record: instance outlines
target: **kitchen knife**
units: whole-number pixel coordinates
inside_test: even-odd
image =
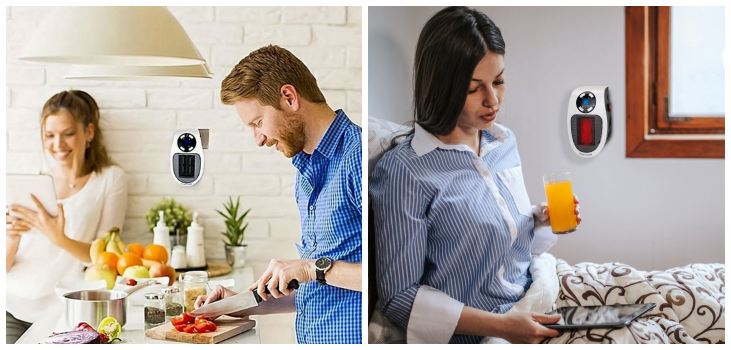
[[[219,300],[203,306],[189,313],[192,316],[214,317],[239,311],[258,306],[262,301],[261,297],[258,293],[256,288],[252,291],[246,291],[231,297]],[[288,283],[287,288],[291,290],[296,290],[299,286],[298,280],[294,279]],[[265,285],[265,293],[270,295],[270,292]]]

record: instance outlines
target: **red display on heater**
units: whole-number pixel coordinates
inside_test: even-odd
[[[578,141],[579,145],[587,146],[591,146],[595,144],[595,121],[593,117],[579,117],[578,122]]]

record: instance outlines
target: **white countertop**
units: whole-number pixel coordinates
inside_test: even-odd
[[[65,323],[65,309],[62,304],[58,307],[48,311],[48,316],[33,324],[28,330],[15,344],[37,344],[45,339],[54,332],[64,332],[72,329]],[[145,336],[143,313],[143,307],[138,305],[127,304],[127,323],[123,328],[120,337],[124,343],[136,344],[145,343],[169,344],[176,343],[171,341],[152,339]],[[233,269],[232,273],[223,276],[211,278],[211,281],[230,279],[233,278],[235,282],[233,290],[239,293],[255,282],[252,266],[244,266],[246,267]],[[223,344],[260,344],[258,329],[258,325],[250,330],[221,342]]]

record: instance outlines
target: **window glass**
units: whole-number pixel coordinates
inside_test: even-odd
[[[725,49],[725,35],[724,31],[725,19],[724,7],[688,7],[672,6],[670,13],[670,24],[671,28],[670,37],[670,80],[669,117],[720,117],[725,115],[725,75],[722,55]]]

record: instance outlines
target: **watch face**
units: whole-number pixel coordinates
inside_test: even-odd
[[[320,258],[315,262],[315,266],[320,269],[324,269],[330,266],[331,262],[329,258]]]

